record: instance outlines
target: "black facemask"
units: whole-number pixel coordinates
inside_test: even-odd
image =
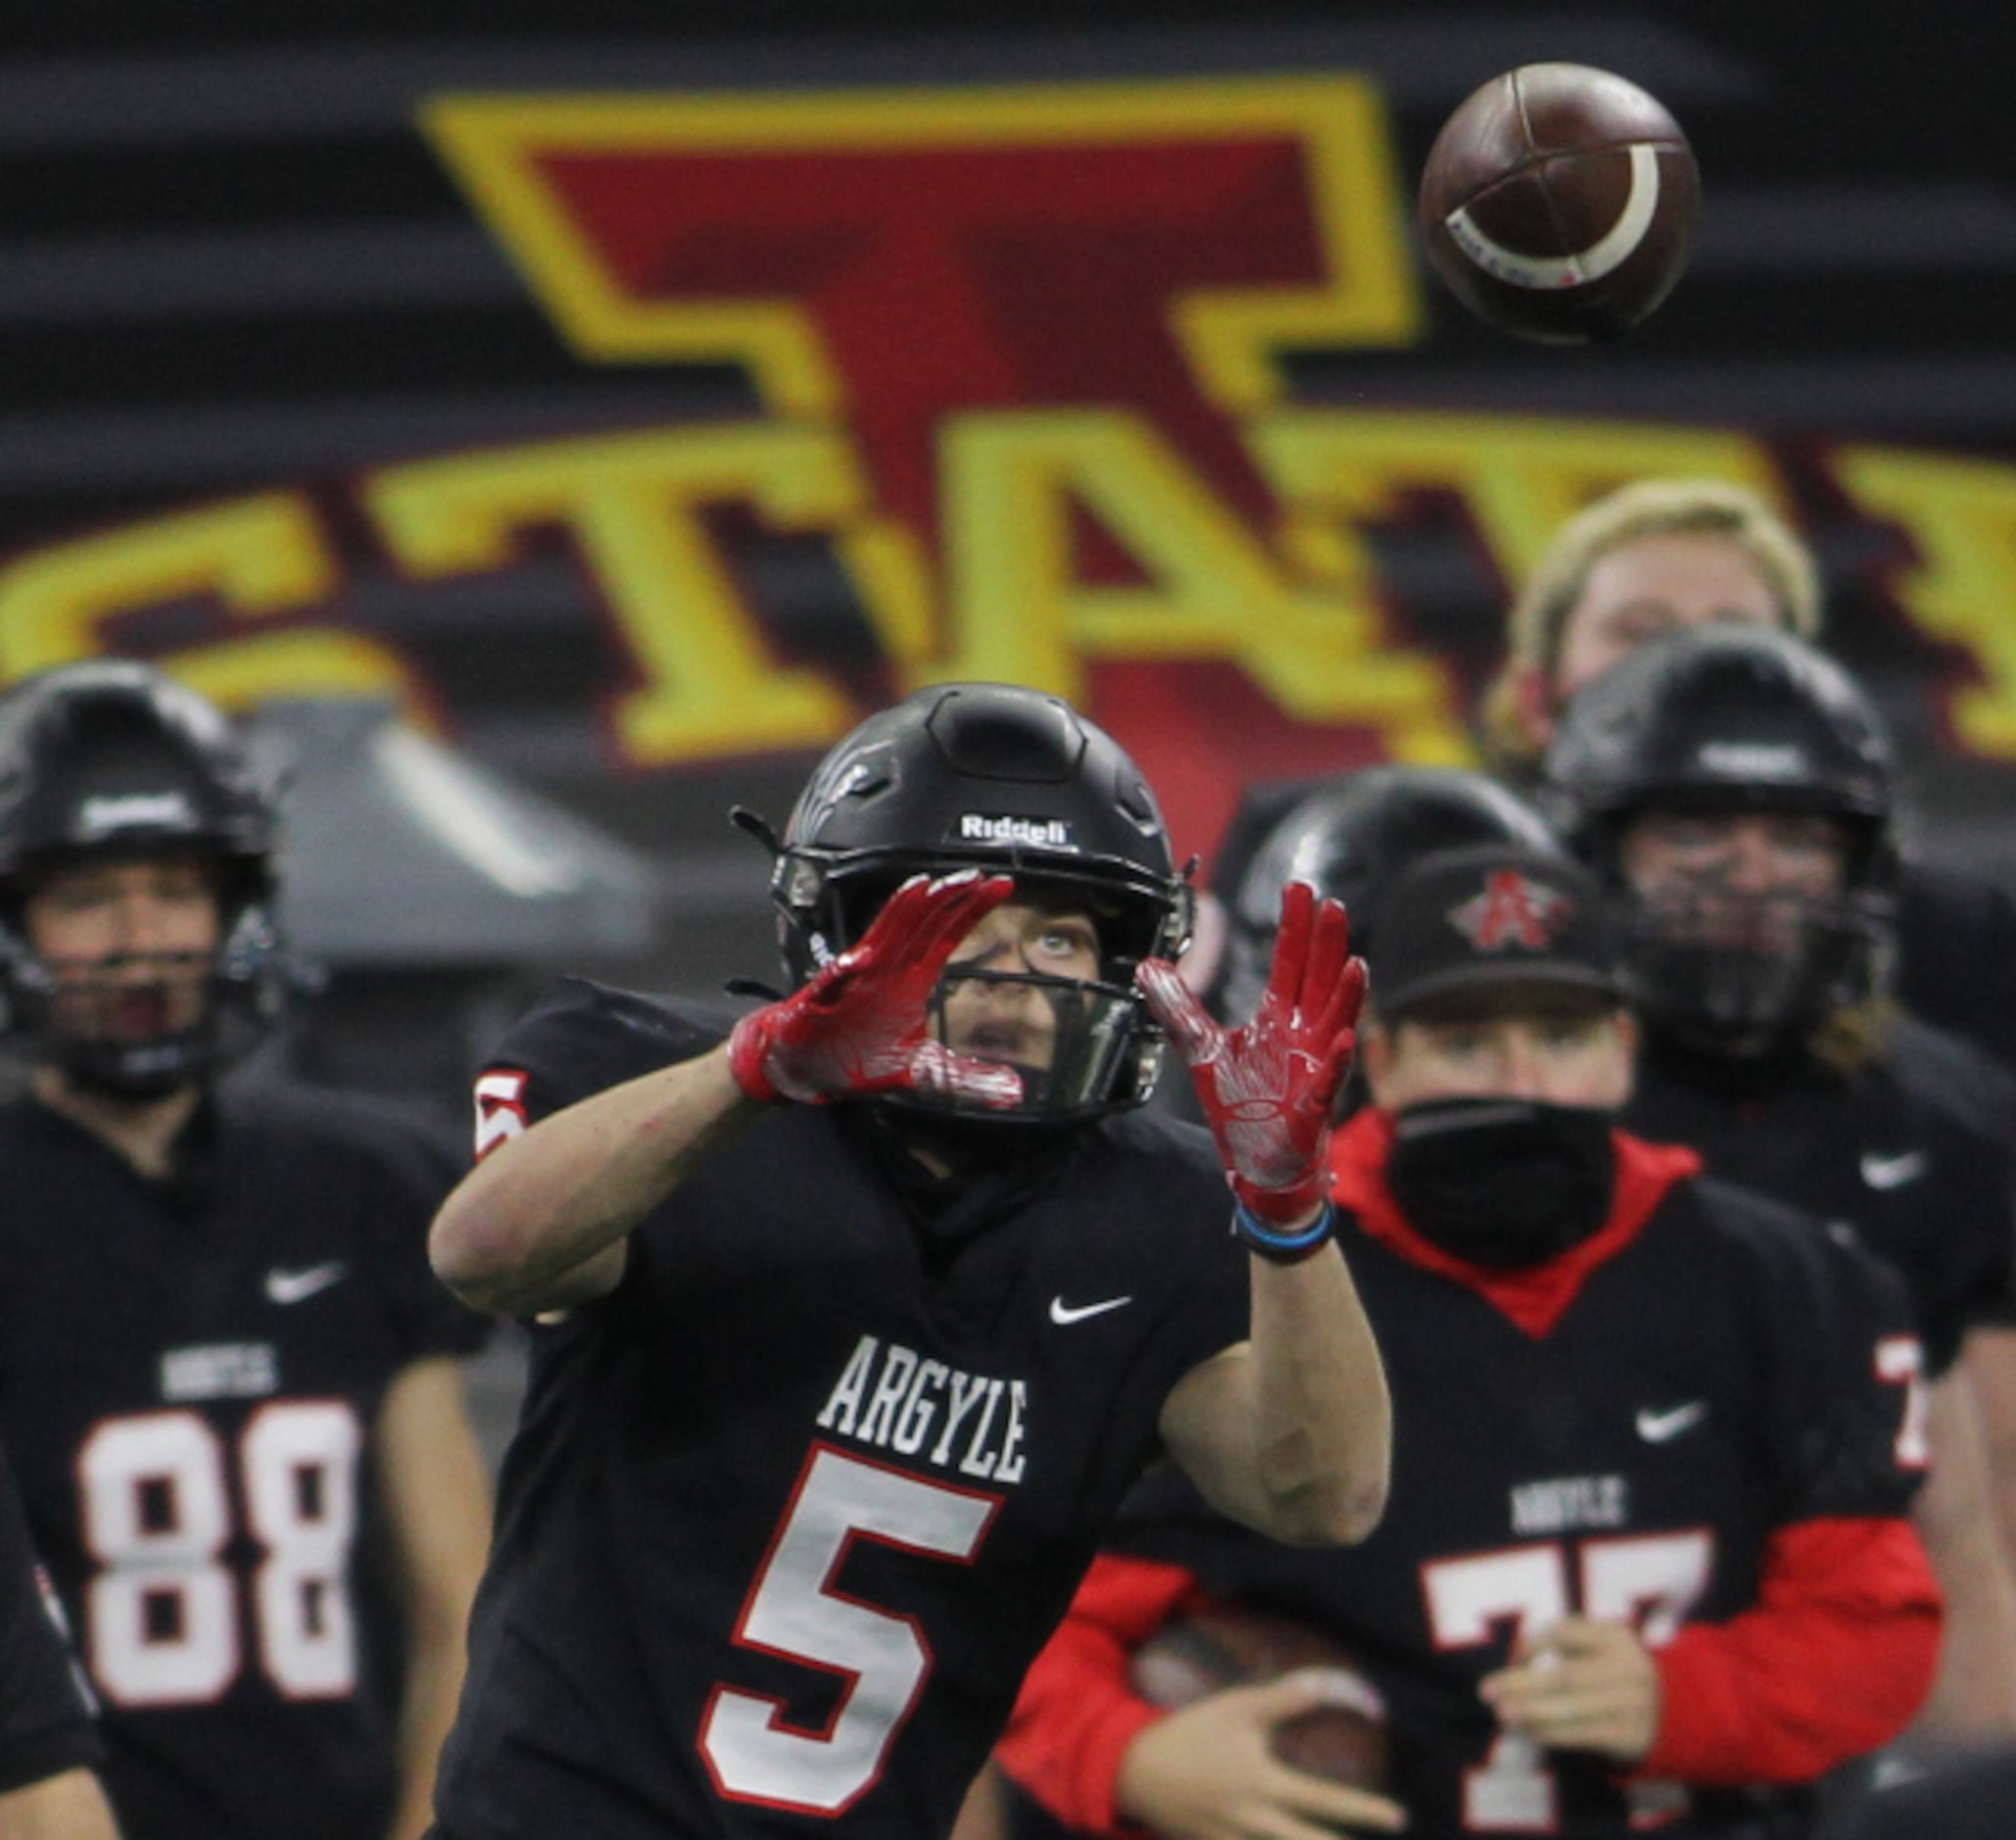
[[[1399,1111],[1387,1170],[1387,1184],[1407,1222],[1443,1250],[1484,1268],[1512,1270],[1536,1266],[1597,1233],[1608,1218],[1614,1190],[1614,1162],[1609,1112],[1516,1099],[1488,1097],[1435,1100]]]

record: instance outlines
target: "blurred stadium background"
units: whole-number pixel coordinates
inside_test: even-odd
[[[1830,585],[1830,642],[1877,687],[1910,760],[1918,847],[2016,880],[2016,218],[2003,10],[1946,0],[1911,28],[1896,8],[1756,0],[1648,6],[1224,5],[454,4],[169,8],[137,3],[13,18],[0,71],[0,679],[99,651],[154,657],[251,714],[294,784],[290,911],[333,988],[295,1048],[306,1065],[458,1108],[463,1066],[535,977],[559,964],[692,993],[772,970],[760,852],[725,821],[736,800],[782,820],[808,761],[861,713],[930,675],[1019,675],[1073,694],[1132,746],[1168,796],[1179,849],[1208,856],[1242,783],[1389,757],[1460,759],[1518,566],[1573,505],[1639,472],[1724,470],[1770,491],[1816,545]],[[1604,65],[1653,89],[1689,129],[1707,202],[1694,268],[1656,318],[1618,348],[1523,348],[1466,319],[1428,280],[1412,236],[1412,181],[1439,122],[1484,77],[1538,58]]]

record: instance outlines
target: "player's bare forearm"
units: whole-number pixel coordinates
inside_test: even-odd
[[[1310,1546],[1363,1539],[1383,1513],[1389,1478],[1391,1417],[1381,1362],[1352,1278],[1330,1235],[1335,1216],[1326,1200],[1329,1129],[1352,1059],[1367,982],[1365,964],[1349,954],[1349,922],[1341,905],[1293,881],[1283,891],[1280,926],[1266,991],[1250,1022],[1229,1031],[1210,1015],[1174,966],[1152,958],[1137,967],[1135,982],[1187,1066],[1235,1197],[1234,1226],[1253,1252],[1250,1340],[1194,1370],[1174,1389],[1161,1420],[1167,1443],[1200,1488],[1220,1511],[1284,1542]]]
[[[1932,1456],[1927,1482],[1914,1501],[1914,1519],[1948,1604],[1937,1680],[1913,1727],[1916,1735],[1934,1745],[1960,1746],[2016,1741],[2016,1578],[2001,1541],[1976,1392],[1965,1365],[1951,1367],[1931,1388],[1929,1434]]]
[[[120,1840],[114,1816],[96,1776],[85,1768],[75,1768],[0,1795],[0,1840]]]
[[[409,1364],[393,1382],[379,1417],[375,1444],[387,1525],[391,1532],[406,1627],[406,1666],[402,1686],[399,1737],[400,1795],[388,1840],[417,1840],[431,1825],[436,1762],[455,1719],[464,1675],[466,1630],[489,1544],[491,1514],[489,1478],[466,1402],[461,1364],[449,1356],[434,1356]]]
[[[442,1283],[471,1306],[500,1314],[524,1315],[570,1307],[611,1290],[622,1275],[626,1235],[693,1171],[761,1110],[733,1079],[726,1046],[608,1089],[548,1117],[485,1156],[452,1192],[436,1216],[430,1236],[430,1258]]]
[[[1390,1481],[1392,1420],[1383,1363],[1345,1258],[1333,1243],[1299,1265],[1283,1266],[1256,1257],[1250,1261],[1253,1292],[1253,1353],[1259,1402],[1256,1420],[1260,1480],[1277,1523],[1264,1529],[1281,1538],[1308,1537],[1323,1543],[1364,1539],[1384,1513]]]
[[[1293,1545],[1355,1543],[1370,1533],[1383,1512],[1390,1480],[1391,1408],[1380,1354],[1344,1258],[1332,1243],[1291,1266],[1253,1259],[1252,1337],[1184,1377],[1164,1410],[1163,1428],[1172,1452],[1216,1508],[1264,1533]]]
[[[455,1722],[463,1672],[462,1627],[428,1633],[409,1647],[398,1742],[400,1758],[400,1795],[387,1840],[421,1840],[433,1824],[434,1789],[438,1758]]]

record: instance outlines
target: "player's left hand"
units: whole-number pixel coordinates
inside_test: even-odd
[[[1624,1624],[1572,1617],[1521,1641],[1512,1658],[1512,1665],[1484,1678],[1478,1691],[1507,1732],[1521,1735],[1544,1747],[1594,1752],[1628,1766],[1649,1754],[1659,1727],[1661,1693],[1656,1659],[1635,1630]]]
[[[1335,1102],[1356,1051],[1356,1025],[1368,982],[1363,961],[1350,955],[1348,921],[1340,902],[1318,898],[1307,884],[1293,883],[1284,891],[1281,921],[1268,986],[1251,1022],[1227,1032],[1211,1017],[1169,962],[1147,959],[1135,972],[1146,1000],[1190,1069],[1200,1100],[1240,1201],[1257,1219],[1274,1227],[1294,1226],[1308,1220],[1324,1198],[1328,1138]]]

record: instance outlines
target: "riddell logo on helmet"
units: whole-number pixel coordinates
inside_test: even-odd
[[[1697,757],[1702,769],[1726,777],[1777,781],[1798,780],[1806,773],[1808,764],[1805,751],[1795,744],[1710,742],[1702,747]]]
[[[1481,953],[1514,948],[1539,951],[1550,945],[1574,911],[1574,902],[1567,896],[1515,871],[1492,872],[1482,892],[1449,911],[1448,920]]]
[[[180,792],[86,798],[78,810],[78,830],[83,837],[97,839],[122,830],[179,828],[193,824],[195,815],[186,796]]]
[[[1006,816],[995,817],[969,813],[959,818],[958,841],[1008,846],[1025,846],[1073,850],[1077,846],[1072,826],[1064,820]]]

